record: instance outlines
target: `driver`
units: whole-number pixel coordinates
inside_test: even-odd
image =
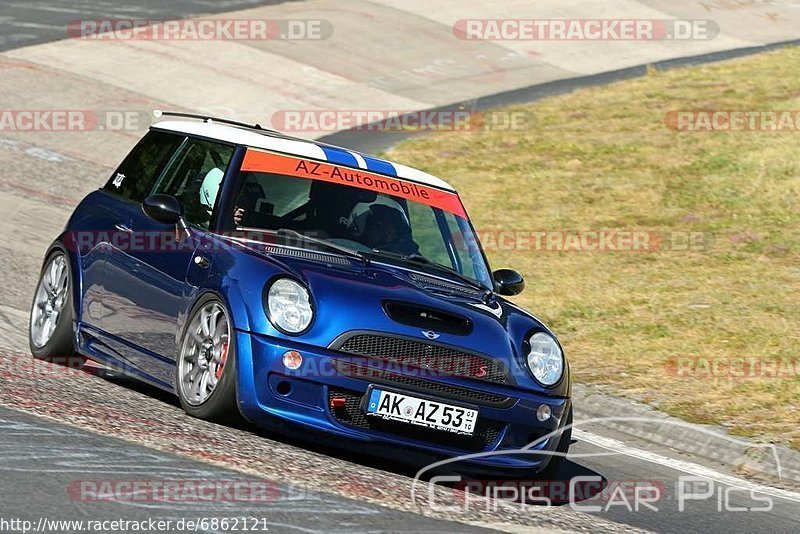
[[[224,174],[222,170],[218,168],[212,168],[206,175],[203,180],[200,190],[200,203],[210,220],[213,209]],[[245,213],[245,209],[237,206],[234,210],[233,219],[234,223],[238,226],[242,224]]]
[[[224,174],[222,170],[218,168],[213,168],[204,177],[200,190],[200,203],[205,209],[209,217],[210,218]]]

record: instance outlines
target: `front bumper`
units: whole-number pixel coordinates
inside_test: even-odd
[[[317,436],[329,436],[333,444],[341,444],[342,439],[348,440],[348,449],[398,460],[398,451],[403,450],[401,458],[415,464],[470,455],[469,459],[455,461],[450,466],[455,469],[486,469],[500,471],[536,472],[545,468],[558,444],[561,434],[548,435],[556,431],[570,407],[570,399],[550,397],[507,385],[480,382],[453,376],[420,377],[377,369],[366,365],[367,359],[330,350],[246,332],[236,331],[236,340],[239,408],[245,418],[265,429],[274,426],[275,419],[296,424],[304,430],[315,430]],[[371,384],[435,399],[443,402],[471,407],[479,410],[478,423],[473,436],[461,436],[404,423],[384,421],[364,415],[360,403]],[[295,349],[303,355],[303,365],[294,372],[282,364],[283,353]],[[553,415],[547,422],[539,422],[534,414],[541,404],[549,405]],[[335,408],[331,406],[331,397],[345,400],[342,406]],[[527,453],[515,452],[527,446]]]

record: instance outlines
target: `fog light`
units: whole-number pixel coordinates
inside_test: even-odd
[[[303,356],[297,351],[291,350],[284,353],[283,358],[283,363],[285,367],[291,370],[296,370],[301,367],[303,360]]]
[[[540,422],[544,422],[550,419],[551,415],[551,408],[545,404],[541,404],[537,410],[536,414],[537,418]]]

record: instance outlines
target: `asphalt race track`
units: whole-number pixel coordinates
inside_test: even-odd
[[[54,0],[41,2],[2,2],[3,13],[0,19],[0,51],[47,42],[64,38],[65,29],[71,22],[81,19],[97,20],[130,18],[171,19],[242,9],[259,5],[281,3],[281,0],[266,2],[259,0],[227,0],[218,2],[198,0],[179,0],[168,2],[161,2],[157,0],[146,0],[135,5],[108,1],[79,1],[71,2]]]
[[[346,532],[388,529],[397,532],[482,532],[486,529],[426,518],[417,514],[402,512],[328,494],[311,492],[299,487],[275,483],[179,456],[163,454],[113,438],[100,436],[3,408],[0,412],[0,427],[3,433],[2,451],[4,459],[0,468],[6,480],[13,479],[16,491],[5,499],[4,510],[17,510],[16,518],[36,524],[42,516],[61,519],[87,517],[102,521],[123,518],[135,521],[178,521],[204,517],[249,518],[261,528],[280,531],[300,524],[309,531]],[[249,504],[221,499],[211,503],[187,500],[179,502],[104,502],[97,486],[82,490],[77,480],[108,480],[152,480],[162,482],[177,480],[209,481],[216,484],[232,483],[263,484],[265,498]],[[70,497],[76,499],[80,514],[68,515],[60,498],[31,502],[30,495],[61,496],[66,488]]]
[[[549,507],[534,504],[478,505],[445,509],[411,495],[434,495],[437,503],[451,503],[456,492],[414,481],[416,467],[349,455],[347,451],[325,448],[299,435],[260,431],[245,425],[226,427],[188,418],[169,395],[93,365],[79,372],[31,360],[27,346],[28,310],[44,252],[80,198],[101,184],[147,126],[145,114],[155,108],[219,110],[234,118],[263,121],[264,110],[356,106],[378,109],[430,108],[522,89],[535,84],[575,78],[652,62],[786,41],[800,37],[800,8],[788,2],[687,2],[666,15],[718,19],[724,34],[712,43],[684,43],[680,49],[608,48],[606,62],[544,47],[540,56],[485,43],[466,53],[438,36],[451,34],[447,21],[466,17],[456,2],[445,1],[439,14],[424,16],[426,2],[411,2],[402,10],[388,2],[267,2],[246,0],[125,3],[99,0],[28,2],[0,0],[0,109],[57,109],[133,110],[142,123],[119,131],[61,132],[0,132],[0,255],[5,284],[0,303],[0,476],[3,493],[0,518],[70,520],[248,518],[275,532],[438,532],[523,531],[800,532],[800,492],[788,481],[742,479],[726,461],[712,461],[596,426],[576,432],[570,460],[557,478],[598,477],[606,487],[657,486],[662,492],[651,508],[633,510],[603,500]],[[126,18],[168,19],[236,12],[231,17],[246,16],[253,7],[258,16],[323,13],[347,28],[345,40],[332,39],[325,51],[305,51],[295,43],[278,43],[271,47],[224,43],[218,56],[208,56],[204,43],[186,52],[171,43],[113,43],[116,48],[92,47],[66,38],[65,26],[77,19]],[[79,491],[81,484],[97,480],[242,482],[267,488],[268,497],[255,503],[220,498],[212,502],[105,501]],[[609,3],[579,1],[563,9],[629,17],[631,5],[653,17],[660,3],[621,0]],[[682,477],[701,474],[714,482],[707,497],[680,504],[677,491]],[[767,12],[781,15],[772,26],[755,26],[749,33],[736,22],[746,15],[760,21]],[[332,65],[331,51],[352,54],[352,72]],[[352,148],[373,148],[374,140],[362,133],[345,138]],[[524,2],[496,0],[485,4],[519,13]],[[421,46],[398,46],[417,27]],[[270,68],[246,70],[238,61],[261,61]],[[372,43],[389,60],[376,61],[365,43]],[[226,531],[206,525],[197,532]],[[77,532],[78,528],[62,527],[51,531]],[[769,501],[769,511],[755,511]],[[304,132],[316,136],[334,132]]]

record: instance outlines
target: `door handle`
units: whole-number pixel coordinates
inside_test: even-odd
[[[130,227],[123,224],[115,224],[115,228],[119,231],[127,233],[133,233],[133,231]]]

